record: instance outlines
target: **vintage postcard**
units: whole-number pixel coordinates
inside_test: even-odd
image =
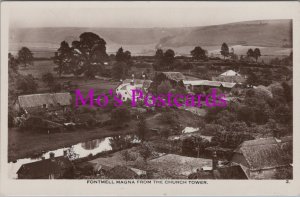
[[[300,2],[183,2],[178,1],[158,2],[106,2],[5,2],[1,4],[1,181],[0,196],[39,195],[105,196],[110,195],[133,196],[270,195],[300,196],[299,181],[299,124],[298,105],[299,63]]]

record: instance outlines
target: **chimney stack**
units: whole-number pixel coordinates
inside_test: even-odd
[[[55,161],[55,154],[52,152],[50,152],[50,159],[51,161]]]
[[[212,158],[212,170],[216,170],[217,168],[218,163],[217,156],[217,152],[215,151],[213,151]]]
[[[63,156],[66,157],[67,157],[67,150],[64,150],[63,152]]]

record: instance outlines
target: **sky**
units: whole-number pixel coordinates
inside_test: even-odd
[[[290,3],[276,2],[247,2],[243,3],[223,2],[212,2],[208,3],[202,2],[88,2],[84,3],[78,2],[14,2],[6,2],[5,8],[9,13],[9,21],[10,27],[16,28],[21,27],[114,27],[127,28],[170,27],[181,27],[202,26],[223,24],[227,23],[253,20],[274,19],[289,19],[284,16],[282,10]],[[272,9],[269,8],[272,4]]]

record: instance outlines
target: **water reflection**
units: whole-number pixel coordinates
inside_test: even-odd
[[[40,155],[35,155],[30,158],[19,159],[15,162],[11,162],[8,164],[9,170],[9,178],[17,178],[17,172],[20,167],[24,164],[39,161],[43,158],[48,159],[50,156],[50,152],[53,152],[55,155],[55,157],[63,156],[65,152],[70,160],[73,160],[79,158],[85,157],[92,154],[93,155],[106,151],[113,150],[118,150],[126,148],[131,144],[135,143],[139,143],[140,141],[137,136],[133,135],[125,135],[123,136],[118,136],[102,138],[76,144],[69,147],[59,149],[50,151]]]
[[[86,150],[92,150],[99,147],[100,143],[105,140],[104,137],[103,139],[99,139],[93,140],[87,142],[81,143],[82,148],[84,148]]]

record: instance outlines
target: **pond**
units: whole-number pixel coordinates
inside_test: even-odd
[[[62,156],[67,153],[68,157],[72,160],[85,157],[92,154],[93,155],[106,151],[112,150],[116,150],[125,148],[129,144],[133,144],[140,143],[139,138],[135,135],[126,135],[124,136],[116,136],[97,139],[92,140],[75,144],[71,146],[54,150],[49,151],[43,154],[29,158],[18,159],[17,161],[8,163],[8,168],[9,178],[17,179],[17,172],[20,167],[24,164],[35,162],[44,159],[49,159],[50,153],[54,153],[56,157]]]

